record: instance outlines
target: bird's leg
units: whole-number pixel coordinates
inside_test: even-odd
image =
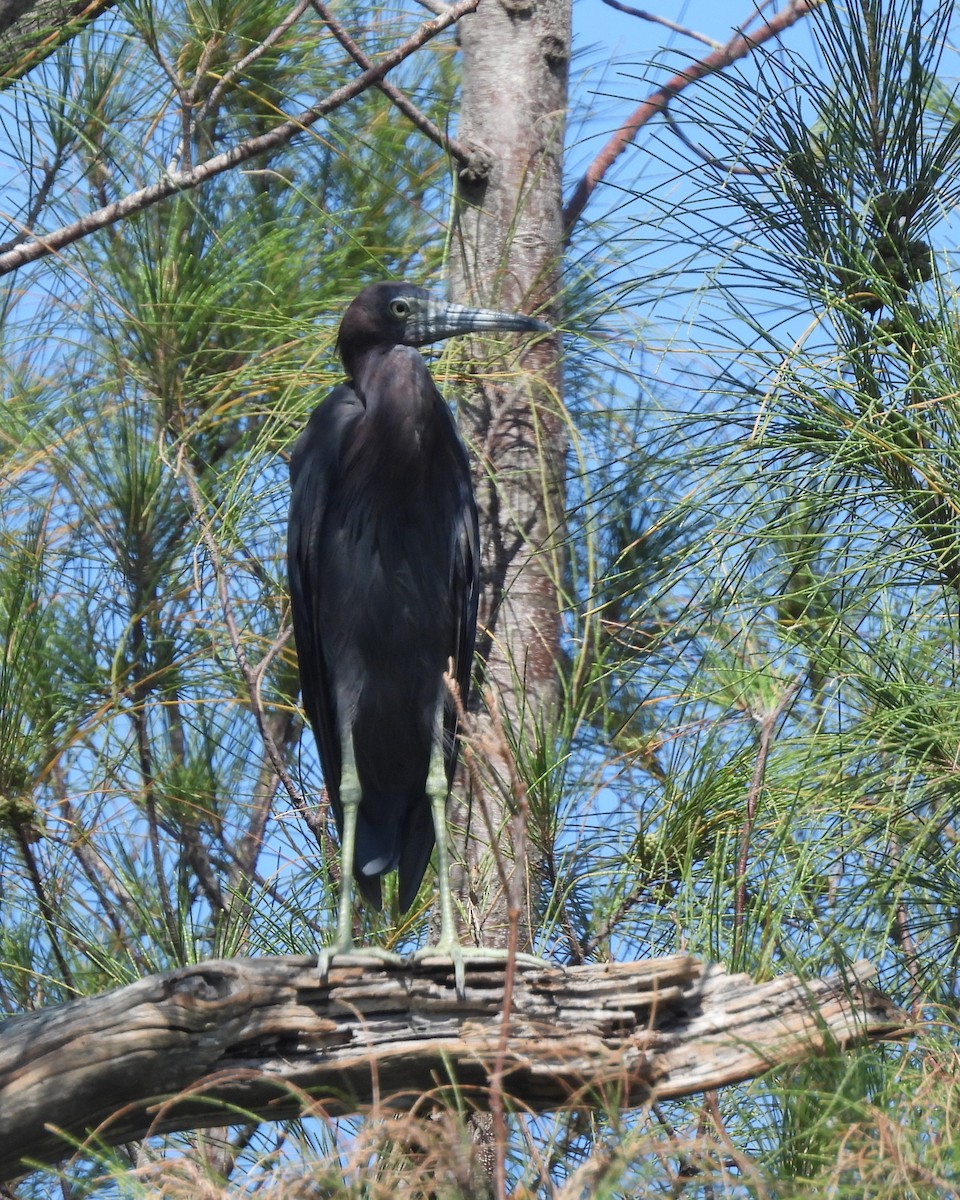
[[[465,1000],[465,971],[467,962],[476,960],[513,961],[519,965],[544,969],[555,965],[529,954],[517,953],[511,956],[509,950],[463,945],[458,935],[452,890],[449,877],[450,845],[446,814],[448,787],[444,762],[442,729],[443,707],[441,702],[438,714],[427,783],[437,847],[437,864],[440,910],[440,936],[435,944],[422,947],[412,955],[413,962],[435,957],[448,957],[453,963],[456,992],[459,999]]]
[[[427,782],[437,849],[437,866],[440,912],[440,933],[438,941],[415,952],[412,957],[414,962],[429,957],[449,957],[453,964],[457,997],[465,998],[465,964],[464,949],[458,935],[452,890],[449,875],[450,855],[446,813],[448,786],[442,753],[442,708],[441,704],[439,727],[434,736]]]
[[[340,790],[340,798],[343,811],[343,830],[341,840],[341,872],[336,936],[333,942],[320,950],[318,957],[318,969],[321,980],[325,982],[334,959],[343,957],[377,959],[385,965],[398,966],[403,962],[401,956],[377,947],[355,947],[353,940],[354,891],[354,866],[357,818],[360,805],[361,791],[352,745],[352,731],[347,729],[342,736],[342,764]]]

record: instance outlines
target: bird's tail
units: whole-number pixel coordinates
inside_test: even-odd
[[[365,813],[363,804],[358,814],[356,834],[354,874],[360,894],[370,906],[379,911],[382,905],[381,876],[393,870],[399,871],[399,904],[401,912],[405,912],[413,903],[427,868],[434,845],[434,834],[429,799],[422,794],[413,800],[394,800],[377,804],[373,813]]]

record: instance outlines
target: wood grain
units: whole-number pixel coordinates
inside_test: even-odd
[[[503,1090],[511,1106],[530,1111],[603,1102],[626,1108],[656,1097],[680,1096],[730,1084],[823,1049],[896,1034],[906,1023],[904,1014],[864,983],[874,972],[860,962],[846,976],[804,981],[788,975],[761,984],[683,955],[655,960],[517,972],[508,1024],[503,1026],[504,966],[477,961],[469,965],[465,1001],[458,1001],[448,961],[440,959],[388,970],[373,959],[333,967],[325,984],[318,981],[315,957],[216,960],[151,977],[109,993],[0,1022],[0,1179],[17,1175],[27,1162],[55,1162],[90,1135],[109,1145],[163,1131],[239,1122],[248,1113],[266,1121],[314,1111],[330,1115],[386,1108],[408,1111],[442,1103],[452,1090],[479,1110],[488,1107],[490,1077],[501,1055]]]

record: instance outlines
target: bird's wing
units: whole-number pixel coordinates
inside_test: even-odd
[[[363,408],[351,387],[342,384],[314,411],[307,426],[294,446],[290,462],[291,494],[288,528],[288,575],[303,706],[314,732],[327,789],[339,826],[343,823],[338,788],[342,767],[336,703],[325,662],[319,608],[323,580],[321,559],[325,517],[332,488],[336,485],[344,441],[349,428],[362,414]]]
[[[454,673],[464,708],[468,702],[475,646],[480,584],[480,560],[478,516],[467,453],[454,425],[459,486],[450,599],[454,618],[454,636],[451,653],[454,663]],[[457,759],[456,733],[457,719],[453,704],[445,705],[445,759],[448,781],[451,787]]]

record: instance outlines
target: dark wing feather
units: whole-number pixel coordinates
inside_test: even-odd
[[[444,404],[450,423],[452,436],[451,447],[456,458],[458,491],[456,520],[453,531],[454,549],[450,590],[450,603],[454,621],[454,637],[450,652],[463,706],[468,704],[475,646],[480,584],[480,562],[478,516],[470,471],[469,459],[452,417]],[[444,750],[448,785],[452,786],[457,759],[456,735],[458,722],[455,707],[448,701],[444,713]]]
[[[452,551],[447,602],[452,619],[446,657],[453,660],[454,674],[464,707],[468,702],[475,645],[480,582],[478,518],[467,453],[459,436],[453,416],[440,395],[436,393],[437,410],[443,423],[441,442],[445,476],[444,486],[450,488],[452,519],[449,531]],[[405,833],[399,868],[399,906],[402,913],[413,904],[429,862],[435,840],[429,805],[425,803],[411,814],[411,822]],[[444,702],[443,749],[448,787],[452,786],[458,755],[457,732],[457,708],[448,695]]]
[[[320,557],[325,516],[332,489],[337,486],[343,447],[351,427],[364,411],[351,387],[342,384],[314,411],[307,426],[294,446],[290,466],[292,488],[288,528],[288,575],[303,706],[314,732],[327,789],[339,828],[342,833],[342,809],[339,796],[341,769],[341,747],[336,703],[325,662],[318,612],[323,579]]]

